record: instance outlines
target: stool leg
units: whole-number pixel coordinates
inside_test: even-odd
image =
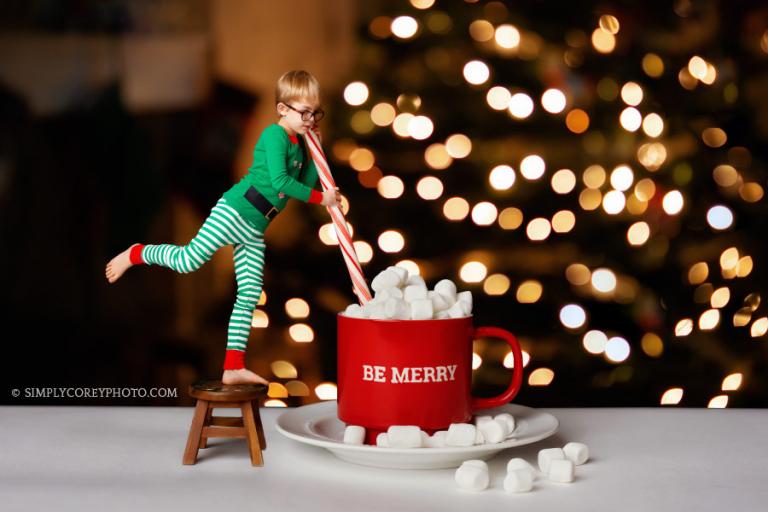
[[[256,425],[251,401],[246,401],[241,404],[241,408],[244,426],[252,464],[254,466],[263,466],[263,462],[260,443]]]
[[[205,419],[203,425],[205,427],[211,425],[211,419],[213,412],[214,407],[210,404],[206,412]],[[203,449],[207,447],[207,437],[202,436],[199,448]]]
[[[262,451],[267,449],[267,444],[264,433],[262,421],[260,417],[259,402],[258,400],[252,400],[252,405],[254,413],[256,426]]]
[[[198,451],[201,440],[202,429],[208,409],[209,402],[205,400],[198,400],[195,409],[183,458],[183,465],[192,465],[196,463]]]

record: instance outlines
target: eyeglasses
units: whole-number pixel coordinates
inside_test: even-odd
[[[285,104],[288,108],[300,114],[302,121],[310,121],[312,118],[316,122],[320,121],[324,117],[325,113],[323,109],[319,109],[313,112],[308,110],[301,111],[291,106],[292,105]]]

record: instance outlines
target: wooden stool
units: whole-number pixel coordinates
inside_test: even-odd
[[[207,439],[212,437],[221,438],[247,438],[252,466],[263,466],[262,451],[266,449],[266,442],[259,412],[258,398],[266,392],[267,387],[263,385],[224,385],[219,381],[197,381],[189,387],[189,395],[197,399],[196,406],[189,433],[183,460],[183,465],[191,465],[196,463],[199,448],[207,448]],[[217,417],[212,414],[214,408],[241,408],[242,417]]]

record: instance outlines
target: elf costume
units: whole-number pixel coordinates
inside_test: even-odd
[[[186,246],[162,245],[135,245],[130,254],[131,263],[159,264],[181,273],[196,271],[220,248],[229,244],[234,245],[234,265],[238,289],[228,329],[227,346],[224,369],[244,369],[244,357],[254,309],[262,294],[265,244],[263,234],[273,218],[283,209],[290,197],[318,205],[322,200],[322,193],[314,189],[318,179],[318,172],[304,145],[304,140],[290,135],[278,124],[272,124],[263,131],[254,149],[254,159],[248,173],[219,199],[197,234]]]

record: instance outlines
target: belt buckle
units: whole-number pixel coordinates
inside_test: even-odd
[[[265,214],[265,217],[270,220],[279,213],[279,211],[276,207],[272,206],[269,211]]]

